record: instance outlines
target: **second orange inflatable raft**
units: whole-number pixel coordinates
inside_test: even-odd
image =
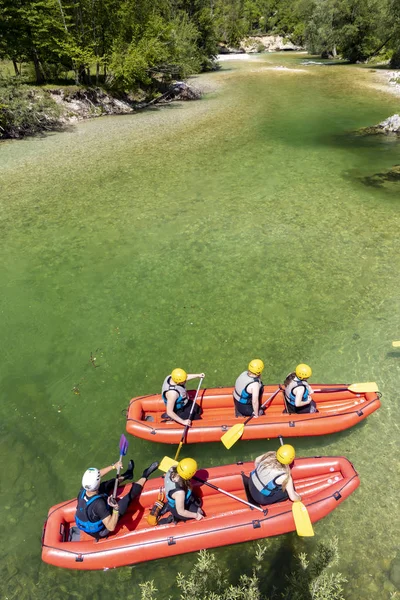
[[[295,531],[295,526],[292,514],[292,504],[289,500],[268,506],[266,511],[260,512],[224,495],[212,488],[195,482],[193,487],[195,494],[202,497],[205,518],[199,521],[193,519],[187,522],[172,523],[150,527],[146,520],[164,480],[160,477],[147,481],[142,495],[131,504],[127,513],[120,519],[116,531],[107,538],[97,541],[80,531],[80,541],[68,541],[71,528],[75,525],[74,520],[77,502],[75,498],[52,507],[49,511],[42,538],[42,559],[47,563],[60,567],[83,570],[108,569],[215,547],[273,536]],[[313,524],[331,512],[359,486],[359,478],[351,463],[343,457],[296,458],[291,471],[295,487],[307,508]],[[246,496],[243,484],[242,473],[249,475],[254,463],[250,462],[215,467],[197,472],[197,476],[245,500]]]
[[[344,430],[358,423],[380,407],[379,393],[352,393],[344,384],[330,385],[322,385],[314,384],[313,388],[322,390],[315,393],[313,397],[317,403],[318,413],[310,414],[286,414],[282,391],[274,398],[263,416],[253,419],[246,425],[242,436],[242,440],[283,437],[290,437],[324,435]],[[233,388],[221,388],[201,389],[197,401],[203,409],[202,419],[193,421],[186,437],[186,443],[195,443],[219,441],[222,435],[233,425],[244,421],[245,417],[236,417],[232,396]],[[183,427],[174,421],[164,419],[165,405],[160,394],[132,398],[127,411],[127,431],[134,436],[156,442],[178,444],[181,439]],[[265,386],[262,403],[277,390],[277,386]],[[194,398],[194,391],[189,393],[190,398]]]

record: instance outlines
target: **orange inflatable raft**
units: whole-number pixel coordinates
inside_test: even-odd
[[[348,390],[344,384],[332,385],[316,385],[314,397],[319,412],[311,414],[286,414],[282,391],[274,398],[263,416],[253,419],[246,425],[242,436],[242,440],[283,437],[290,437],[324,435],[344,430],[358,423],[380,407],[379,393],[374,392],[364,393],[354,393]],[[219,441],[222,435],[233,425],[244,421],[245,417],[235,417],[233,398],[233,388],[212,388],[200,390],[197,401],[203,409],[202,419],[193,421],[186,437],[186,443],[195,443]],[[174,421],[164,419],[165,405],[160,394],[132,398],[127,411],[127,431],[134,436],[156,442],[178,444],[181,439],[183,427]],[[277,386],[265,386],[262,403],[277,390]],[[194,391],[188,394],[194,399]]]
[[[205,485],[194,483],[193,489],[197,495],[202,497],[205,518],[199,521],[193,520],[150,527],[145,519],[154,503],[164,480],[160,477],[148,481],[141,496],[132,503],[127,513],[120,520],[115,532],[105,539],[97,541],[80,531],[80,541],[68,541],[71,527],[75,525],[74,520],[77,499],[61,503],[51,508],[44,526],[42,540],[42,559],[47,563],[60,567],[84,570],[108,569],[220,546],[233,544],[282,534],[295,531],[290,500],[270,505],[264,513],[247,506]],[[296,458],[292,468],[292,475],[296,490],[301,494],[303,503],[307,506],[313,524],[331,512],[359,486],[359,478],[351,463],[344,457]],[[246,496],[243,484],[242,474],[249,474],[253,467],[253,462],[215,467],[197,472],[197,476],[245,500]]]

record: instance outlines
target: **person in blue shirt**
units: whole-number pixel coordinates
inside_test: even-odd
[[[101,478],[112,470],[122,468],[122,462],[119,461],[100,470],[92,467],[86,470],[82,479],[82,485],[77,498],[77,508],[75,518],[76,526],[82,531],[97,539],[106,537],[115,530],[119,518],[125,514],[132,501],[139,496],[149,475],[158,468],[158,462],[153,463],[143,471],[142,477],[130,487],[129,493],[119,500],[113,499],[111,495],[114,488],[115,478],[101,483]],[[120,484],[126,480],[133,479],[134,461],[130,460],[128,469],[125,473],[119,476],[118,483]]]

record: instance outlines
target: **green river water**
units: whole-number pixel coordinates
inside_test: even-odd
[[[391,139],[353,136],[355,129],[376,123],[398,111],[398,99],[366,85],[375,76],[363,69],[345,66],[301,66],[304,56],[267,55],[244,62],[226,62],[222,71],[196,79],[210,91],[201,102],[175,104],[136,115],[93,120],[45,137],[4,143],[0,147],[0,201],[1,293],[0,297],[1,557],[0,597],[9,600],[139,598],[138,582],[154,578],[161,599],[179,595],[174,585],[176,571],[188,571],[195,559],[194,554],[106,572],[71,572],[41,563],[40,533],[49,506],[77,495],[83,471],[90,465],[104,466],[117,459],[118,441],[126,423],[122,412],[131,397],[158,391],[166,374],[175,366],[206,374],[206,386],[231,385],[253,356],[264,359],[264,382],[279,383],[299,361],[312,365],[314,382],[377,381],[383,394],[382,407],[359,426],[337,435],[292,440],[299,455],[344,454],[355,464],[362,484],[348,500],[315,526],[316,537],[307,541],[292,534],[269,540],[265,571],[271,584],[282,585],[282,568],[294,552],[312,550],[317,542],[339,536],[340,570],[348,579],[345,596],[351,600],[394,598],[396,589],[389,579],[390,566],[398,551],[399,513],[397,500],[399,421],[396,404],[400,370],[400,353],[390,346],[399,336],[399,183],[377,183],[368,178],[400,163],[400,145]],[[181,456],[194,456],[203,467],[251,458],[278,446],[275,441],[238,442],[228,453],[220,443],[187,448]],[[129,454],[135,458],[137,475],[151,461],[172,452],[170,447],[130,438]],[[220,561],[238,573],[254,553],[255,543],[216,549]],[[272,68],[281,65],[303,70],[297,72]]]

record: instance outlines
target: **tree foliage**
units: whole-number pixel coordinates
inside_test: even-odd
[[[310,51],[333,56],[339,54],[352,62],[366,60],[382,51],[393,53],[394,62],[400,61],[400,0],[0,0],[0,58],[11,59],[17,76],[22,62],[33,63],[37,83],[56,78],[63,72],[74,71],[76,82],[91,84],[93,77],[107,79],[115,86],[126,89],[148,84],[158,79],[179,78],[211,66],[219,41],[236,47],[244,37],[253,34],[279,34],[290,38],[297,43],[304,43]]]

